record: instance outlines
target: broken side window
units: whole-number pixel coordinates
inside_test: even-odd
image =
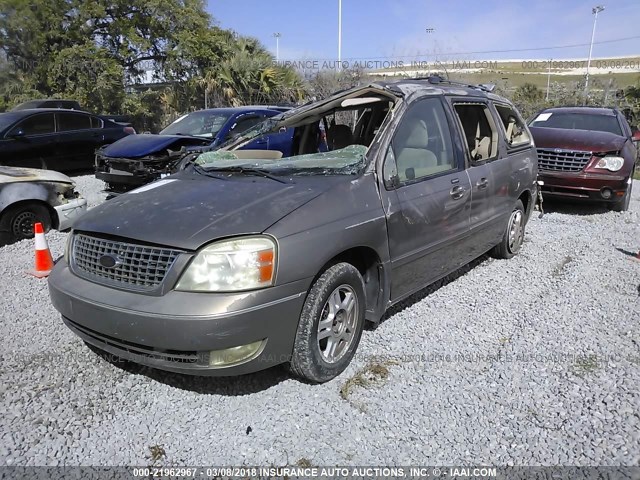
[[[497,156],[498,142],[498,135],[492,117],[486,104],[482,103],[454,103],[454,109],[459,119],[463,129],[469,153],[471,159],[476,161],[489,159]]]
[[[520,117],[511,107],[504,105],[494,104],[497,111],[503,124],[506,141],[509,146],[513,147],[525,144],[529,144],[531,140],[528,134],[523,122]]]

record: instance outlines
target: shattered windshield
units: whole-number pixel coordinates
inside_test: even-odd
[[[255,138],[266,133],[271,132],[280,119],[281,115],[277,115],[273,117],[267,118],[253,126],[226,140],[221,146],[233,145],[243,143],[248,140]]]
[[[276,175],[280,174],[287,175],[305,174],[312,175],[335,174],[350,175],[358,173],[364,165],[365,154],[369,147],[362,145],[351,145],[344,148],[326,152],[321,152],[276,159],[254,158],[247,158],[251,156],[250,150],[224,151],[220,150],[203,153],[194,161],[195,164],[208,170],[223,170],[227,168],[240,167],[264,170]]]
[[[206,111],[201,111],[188,114],[179,118],[159,133],[162,135],[184,135],[211,138],[215,137],[216,135],[224,125],[231,115],[229,114],[214,113]]]

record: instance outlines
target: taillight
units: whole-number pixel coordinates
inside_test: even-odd
[[[136,134],[135,128],[128,126],[123,128],[124,132],[129,135],[134,134]]]

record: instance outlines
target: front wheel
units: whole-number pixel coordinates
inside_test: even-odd
[[[356,351],[362,334],[365,318],[365,299],[364,282],[358,270],[350,263],[338,263],[325,271],[314,283],[304,304],[300,318],[289,369],[299,377],[311,382],[320,383],[328,381],[336,377],[348,366]]]
[[[11,243],[26,239],[34,238],[34,223],[38,222],[43,224],[44,232],[49,231],[52,225],[51,215],[48,210],[44,205],[33,203],[24,203],[7,208],[0,217],[0,232],[4,232],[4,237],[6,237],[6,243]]]
[[[506,230],[499,244],[494,247],[490,253],[496,258],[503,259],[509,259],[516,255],[520,250],[524,240],[526,220],[524,206],[519,199],[510,215]]]

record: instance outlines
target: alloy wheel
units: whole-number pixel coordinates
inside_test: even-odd
[[[320,320],[318,324],[317,340],[319,349],[323,359],[328,363],[335,363],[341,359],[349,349],[353,341],[357,326],[359,305],[355,291],[350,285],[344,284],[336,288],[329,296],[323,307]]]
[[[518,209],[513,212],[510,218],[509,224],[508,245],[509,251],[512,253],[516,253],[520,248],[522,244],[524,235],[524,219],[523,212]]]

